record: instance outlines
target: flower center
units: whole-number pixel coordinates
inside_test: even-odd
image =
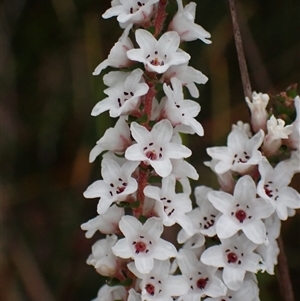
[[[247,216],[245,212],[246,211],[240,210],[239,210],[235,213],[235,217],[239,220],[240,223],[244,223],[243,222],[246,218]]]
[[[147,151],[145,155],[147,155],[145,156],[151,160],[156,160],[157,159],[157,155],[155,150],[151,150],[153,151]]]
[[[203,219],[203,224],[202,222],[198,223],[200,224],[200,227],[202,227],[206,230],[213,226],[214,226],[215,222],[215,218],[216,216],[212,214],[211,213],[210,217],[204,216]]]
[[[232,163],[233,166],[236,163],[244,163],[249,162],[247,161],[251,158],[250,157],[246,151],[243,151],[245,152],[238,154],[240,155],[236,154],[235,153]]]
[[[235,253],[231,252],[228,254],[227,255],[228,263],[235,263],[238,259],[238,257]]]
[[[209,279],[210,278],[204,278],[206,279],[202,278],[198,280],[197,283],[197,287],[200,289],[204,289],[207,284],[207,283]]]
[[[161,159],[163,155],[162,156],[163,149],[161,146],[159,149],[155,147],[153,142],[150,142],[148,145],[143,148],[143,151],[146,157],[151,160]]]
[[[140,241],[138,242],[136,242],[135,245],[136,252],[137,254],[141,252],[145,252],[147,248],[146,244],[144,242]]]
[[[148,294],[151,294],[149,295],[154,296],[155,292],[155,287],[151,284],[147,284],[145,287],[146,290]]]
[[[268,197],[273,198],[276,202],[279,196],[276,194],[278,194],[278,190],[276,187],[275,190],[272,186],[273,182],[271,181],[268,182],[268,183],[264,185],[264,189]]]

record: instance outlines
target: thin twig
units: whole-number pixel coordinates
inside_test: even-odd
[[[234,35],[236,48],[237,50],[239,64],[243,86],[244,93],[245,97],[251,99],[252,95],[252,91],[246,62],[243,48],[241,35],[237,18],[236,9],[234,0],[229,0],[230,9],[233,26]],[[280,291],[284,301],[295,301],[292,287],[291,278],[290,280],[288,265],[286,255],[284,249],[284,244],[281,236],[279,236],[278,241],[280,252],[278,259],[278,280],[280,288]]]
[[[288,267],[287,259],[284,248],[284,243],[282,239],[282,236],[280,235],[277,240],[280,250],[280,252],[278,258],[278,273],[277,273],[280,291],[284,301],[295,301],[294,297],[293,290]]]
[[[241,35],[237,18],[236,9],[235,5],[234,0],[229,0],[230,9],[233,26],[233,29],[238,58],[241,75],[244,93],[245,97],[252,99],[252,91],[250,82],[249,75],[246,62],[243,48]]]

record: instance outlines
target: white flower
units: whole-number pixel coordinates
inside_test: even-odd
[[[236,290],[236,291],[228,289],[226,295],[215,298],[208,298],[204,300],[209,301],[254,301],[258,300],[259,301],[258,297],[259,291],[257,284],[254,280],[248,278],[251,278],[246,276],[250,274],[246,274],[245,280],[240,288],[241,289]]]
[[[151,33],[147,31],[142,29],[138,29],[135,34],[137,42],[141,49],[132,49],[127,52],[127,55],[130,60],[136,61],[144,63],[145,66],[148,71],[152,71],[158,73],[164,73],[170,66],[182,64],[188,62],[190,58],[190,55],[183,51],[178,49],[180,43],[180,39],[176,31],[169,31],[163,34],[158,41],[155,39]]]
[[[197,98],[199,97],[199,92],[197,87],[194,83],[201,84],[205,84],[208,80],[208,78],[201,72],[190,66],[188,66],[188,62],[184,64],[177,65],[175,66],[171,66],[163,75],[161,80],[164,82],[170,82],[170,80],[174,77],[175,77],[181,82],[182,86],[186,86],[190,93],[192,97]]]
[[[124,82],[118,82],[113,85],[105,90],[103,91],[109,96],[96,104],[92,111],[92,116],[96,116],[108,110],[111,117],[117,117],[121,115],[125,115],[136,109],[140,101],[140,97],[144,95],[148,92],[149,88],[147,84],[140,82],[143,74],[143,71],[140,69],[136,69],[130,73],[127,73]],[[106,76],[114,76],[116,72],[111,72]],[[120,73],[117,70],[116,73]]]
[[[210,44],[212,41],[208,40],[211,36],[209,32],[207,32],[204,28],[199,25],[194,23],[195,19],[196,7],[196,3],[192,2],[188,4],[183,8],[182,0],[177,0],[178,6],[178,11],[175,15],[169,26],[169,30],[173,30],[177,31],[182,41],[192,41],[198,39],[202,40],[205,44]]]
[[[298,95],[296,98],[295,96],[294,103],[295,107],[297,116],[295,120],[292,124],[292,132],[289,138],[288,144],[294,149],[299,150],[300,148],[300,98]]]
[[[186,240],[182,247],[184,249],[188,249],[192,251],[199,259],[200,257],[200,256],[203,252],[205,248],[205,238],[202,234],[198,233],[196,233],[191,237]]]
[[[103,136],[97,142],[93,149],[91,151],[89,157],[89,162],[92,163],[96,158],[99,155],[104,151],[107,150],[117,153],[124,153],[127,147],[131,145],[132,141],[130,135],[130,130],[128,125],[125,119],[120,117],[113,128],[107,129]]]
[[[98,240],[92,247],[92,254],[88,257],[87,262],[88,265],[93,265],[99,274],[110,277],[114,277],[117,271],[118,267],[118,259],[112,252],[112,248],[116,243],[117,239],[117,235],[106,236],[105,239]]]
[[[273,114],[267,122],[267,126],[268,132],[264,139],[262,149],[265,155],[266,154],[269,156],[275,154],[278,149],[280,148],[281,144],[281,139],[287,139],[290,134],[292,133],[293,127],[294,126],[290,125],[285,126],[285,122],[281,119],[276,119]]]
[[[260,244],[264,242],[266,238],[266,231],[265,226],[261,219],[269,217],[274,210],[271,204],[260,198],[256,199],[256,186],[253,180],[250,176],[246,175],[239,179],[235,187],[233,196],[230,194],[220,191],[213,191],[208,193],[208,198],[215,208],[223,213],[216,223],[216,231],[219,238],[228,238],[232,236],[240,230],[242,230],[248,238],[256,244]]]
[[[249,123],[245,123],[241,121],[238,121],[237,124],[233,124],[232,126],[232,130],[237,129],[238,129],[245,132],[249,139],[250,138],[252,137],[252,133],[251,130],[250,125]]]
[[[133,193],[137,190],[137,181],[130,176],[139,164],[136,162],[131,162],[127,161],[120,167],[118,163],[111,159],[103,158],[102,163],[102,167],[101,171],[103,180],[99,180],[90,185],[84,193],[84,197],[89,198],[93,198],[100,197],[100,200],[98,204],[97,209],[98,214],[102,214],[106,212],[110,205],[115,202],[124,201],[127,197],[129,195]]]
[[[208,161],[204,162],[204,165],[208,167],[214,172],[217,177],[217,179],[221,189],[222,190],[225,192],[232,193],[234,189],[236,181],[234,180],[233,176],[233,172],[230,170],[227,171],[221,174],[217,172],[215,168],[220,161],[221,160],[213,159],[210,161]]]
[[[114,254],[122,258],[133,258],[136,268],[140,273],[145,274],[149,273],[152,269],[154,264],[154,259],[164,260],[176,256],[177,252],[175,247],[170,243],[160,238],[163,231],[163,227],[162,220],[154,217],[150,218],[143,225],[135,218],[131,216],[123,216],[119,224],[119,227],[125,237],[125,238],[119,240],[116,245],[112,249]]]
[[[268,116],[268,112],[266,110],[269,100],[269,94],[257,93],[254,91],[252,95],[252,101],[247,97],[246,96],[246,101],[251,112],[251,124],[254,131],[257,132],[261,129],[265,131],[266,131],[266,124]]]
[[[261,255],[263,260],[264,260],[264,268],[268,273],[273,275],[274,273],[274,268],[277,263],[277,258],[280,251],[279,246],[278,248],[277,238],[279,237],[281,225],[281,222],[277,215],[278,214],[272,214],[271,216],[264,221],[266,227],[267,233],[267,242],[264,244],[259,245],[256,250],[257,253]]]
[[[171,123],[167,120],[162,120],[155,124],[150,132],[144,127],[135,122],[131,123],[131,133],[137,144],[132,145],[125,151],[125,156],[128,160],[137,161],[142,161],[146,164],[150,164],[158,175],[162,177],[168,176],[172,170],[172,165],[170,159],[178,159],[185,158],[191,155],[191,151],[186,147],[180,144],[170,142],[173,134],[173,129]]]
[[[278,164],[274,169],[264,156],[259,166],[259,170],[261,177],[257,187],[257,192],[259,196],[268,201],[272,204],[276,211],[278,216],[282,220],[286,220],[288,216],[288,208],[296,209],[300,208],[300,194],[294,189],[288,186],[295,172],[295,168],[289,162],[283,161]]]
[[[127,51],[133,48],[134,48],[134,46],[132,42],[128,36],[131,26],[128,26],[124,31],[122,35],[119,39],[114,45],[109,54],[107,59],[100,63],[95,69],[93,73],[93,75],[99,75],[102,71],[102,70],[107,68],[109,66],[117,68],[121,68],[130,66],[132,63],[132,61],[128,59],[127,55]]]
[[[99,215],[85,223],[81,224],[81,229],[86,231],[85,236],[86,238],[90,238],[94,235],[96,231],[99,231],[104,234],[110,234],[119,232],[119,227],[118,225],[121,218],[124,214],[124,208],[120,208],[116,206],[111,206],[104,214],[100,215]]]
[[[110,18],[116,15],[118,20],[122,28],[129,24],[143,24],[149,20],[153,12],[154,4],[160,0],[143,0],[139,1],[135,0],[120,0],[116,1],[112,1],[112,7],[107,10],[102,16],[105,19]]]
[[[98,292],[97,297],[91,301],[116,301],[114,300],[126,301],[127,299],[127,292],[124,286],[113,286],[103,285]]]
[[[215,167],[215,171],[220,174],[222,174],[229,170],[237,172],[241,174],[247,173],[252,167],[260,162],[262,156],[258,148],[260,147],[264,137],[264,132],[260,131],[253,136],[253,137],[249,139],[243,130],[235,129],[229,134],[227,142],[228,147],[215,147],[207,148],[207,153],[214,159],[220,160],[218,161]]]
[[[198,207],[194,209],[190,212],[187,215],[191,221],[193,226],[193,234],[198,234],[205,235],[211,237],[216,235],[216,222],[220,215],[220,213],[209,201],[207,197],[208,193],[213,190],[212,189],[204,186],[200,186],[195,188],[195,192],[196,202]],[[178,234],[178,239],[177,237],[179,243],[185,242],[191,235],[182,230]]]
[[[188,233],[191,235],[193,229],[192,224],[186,213],[192,210],[192,204],[187,194],[183,193],[176,193],[175,190],[176,180],[173,174],[162,179],[162,187],[160,188],[153,186],[146,186],[144,190],[144,194],[148,197],[156,200],[155,210],[159,217],[161,217],[165,226],[171,226],[177,223]]]
[[[199,261],[196,256],[191,250],[185,249],[181,249],[177,258],[177,262],[182,273],[185,279],[185,281],[189,283],[189,290],[186,294],[179,298],[179,300],[189,301],[198,300],[202,297],[207,296],[215,297],[226,294],[227,288],[216,274],[217,270],[217,267],[208,266]]]
[[[246,271],[250,272],[255,273],[259,270],[259,262],[261,261],[261,257],[253,252],[257,245],[248,240],[244,234],[240,235],[237,234],[229,239],[221,240],[222,245],[213,246],[204,251],[201,257],[201,261],[206,264],[219,268],[219,267],[223,267],[223,279],[228,288],[232,290],[238,290],[242,286]]]
[[[203,136],[204,132],[202,125],[193,117],[196,117],[200,111],[201,107],[197,102],[183,98],[184,96],[182,90],[182,86],[180,81],[175,77],[171,78],[172,88],[166,84],[163,85],[163,89],[167,97],[165,101],[164,113],[168,119],[169,119],[173,126],[181,125],[182,124],[192,128],[199,136]]]
[[[191,187],[188,178],[190,178],[194,180],[198,180],[199,176],[195,168],[189,163],[183,159],[173,159],[171,160],[172,166],[172,173],[176,178],[176,180],[180,182],[182,186],[183,192],[190,196],[191,193]]]
[[[189,287],[183,276],[179,275],[173,276],[169,274],[170,270],[170,260],[154,260],[154,264],[153,268],[149,274],[143,274],[138,271],[135,267],[134,263],[132,262],[128,264],[128,267],[132,273],[136,275],[142,281],[140,282],[141,296],[142,300],[172,301],[173,299],[171,297],[179,296],[187,292]]]

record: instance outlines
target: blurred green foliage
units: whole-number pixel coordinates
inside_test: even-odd
[[[100,15],[111,5],[109,0],[3,0],[0,5],[1,14],[1,213],[1,291],[1,300],[13,301],[26,300],[53,300],[84,301],[94,298],[103,280],[93,269],[85,264],[92,244],[99,236],[87,241],[79,227],[82,223],[95,216],[97,200],[85,200],[81,194],[91,182],[100,176],[100,160],[91,165],[87,162],[89,151],[107,128],[115,122],[106,113],[97,118],[91,118],[90,112],[96,102],[104,97],[101,77],[92,77],[91,72],[105,57],[122,32],[115,19],[103,20]],[[183,46],[192,56],[191,65],[200,70],[209,77],[209,83],[200,87],[201,93],[199,101],[202,107],[199,119],[205,130],[205,137],[186,140],[193,152],[191,162],[199,169],[200,179],[192,185],[204,184],[217,188],[215,176],[201,163],[209,159],[204,149],[209,146],[224,144],[232,123],[240,120],[249,121],[248,111],[243,99],[243,94],[227,1],[203,0],[197,2],[197,22],[211,33],[213,43],[208,46],[197,40]],[[300,29],[300,5],[298,0],[239,0],[239,9],[242,34],[253,90],[277,94],[293,83],[299,83],[300,51],[299,33]],[[300,263],[299,214],[283,224],[283,234],[297,300],[300,300]],[[262,301],[281,300],[275,276],[259,275]],[[299,177],[295,177],[294,184],[299,187]]]

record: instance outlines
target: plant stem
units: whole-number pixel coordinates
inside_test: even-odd
[[[167,7],[168,0],[160,0],[159,3],[155,20],[154,21],[155,30],[154,37],[157,37],[160,33],[162,29],[163,25],[164,22],[167,15],[165,9],[166,11],[166,5]]]
[[[234,38],[237,51],[238,58],[241,75],[244,93],[245,97],[248,97],[251,101],[252,97],[252,92],[247,65],[243,48],[242,40],[238,22],[237,18],[236,9],[235,5],[234,0],[229,0],[230,10],[233,27]]]
[[[289,273],[287,259],[284,248],[284,243],[281,235],[280,235],[277,240],[280,250],[280,252],[278,258],[278,271],[277,275],[279,284],[280,291],[284,301],[295,301],[294,297],[292,285]]]
[[[227,0],[229,1],[231,17],[232,19],[233,29],[238,58],[242,81],[244,93],[245,97],[252,99],[252,92],[247,65],[245,57],[243,48],[241,35],[240,31],[236,12],[236,8],[234,0]],[[289,273],[286,255],[284,249],[284,245],[281,234],[278,239],[278,244],[280,249],[280,253],[278,257],[278,280],[280,288],[280,291],[284,301],[294,301],[294,297],[293,292],[292,285]]]

